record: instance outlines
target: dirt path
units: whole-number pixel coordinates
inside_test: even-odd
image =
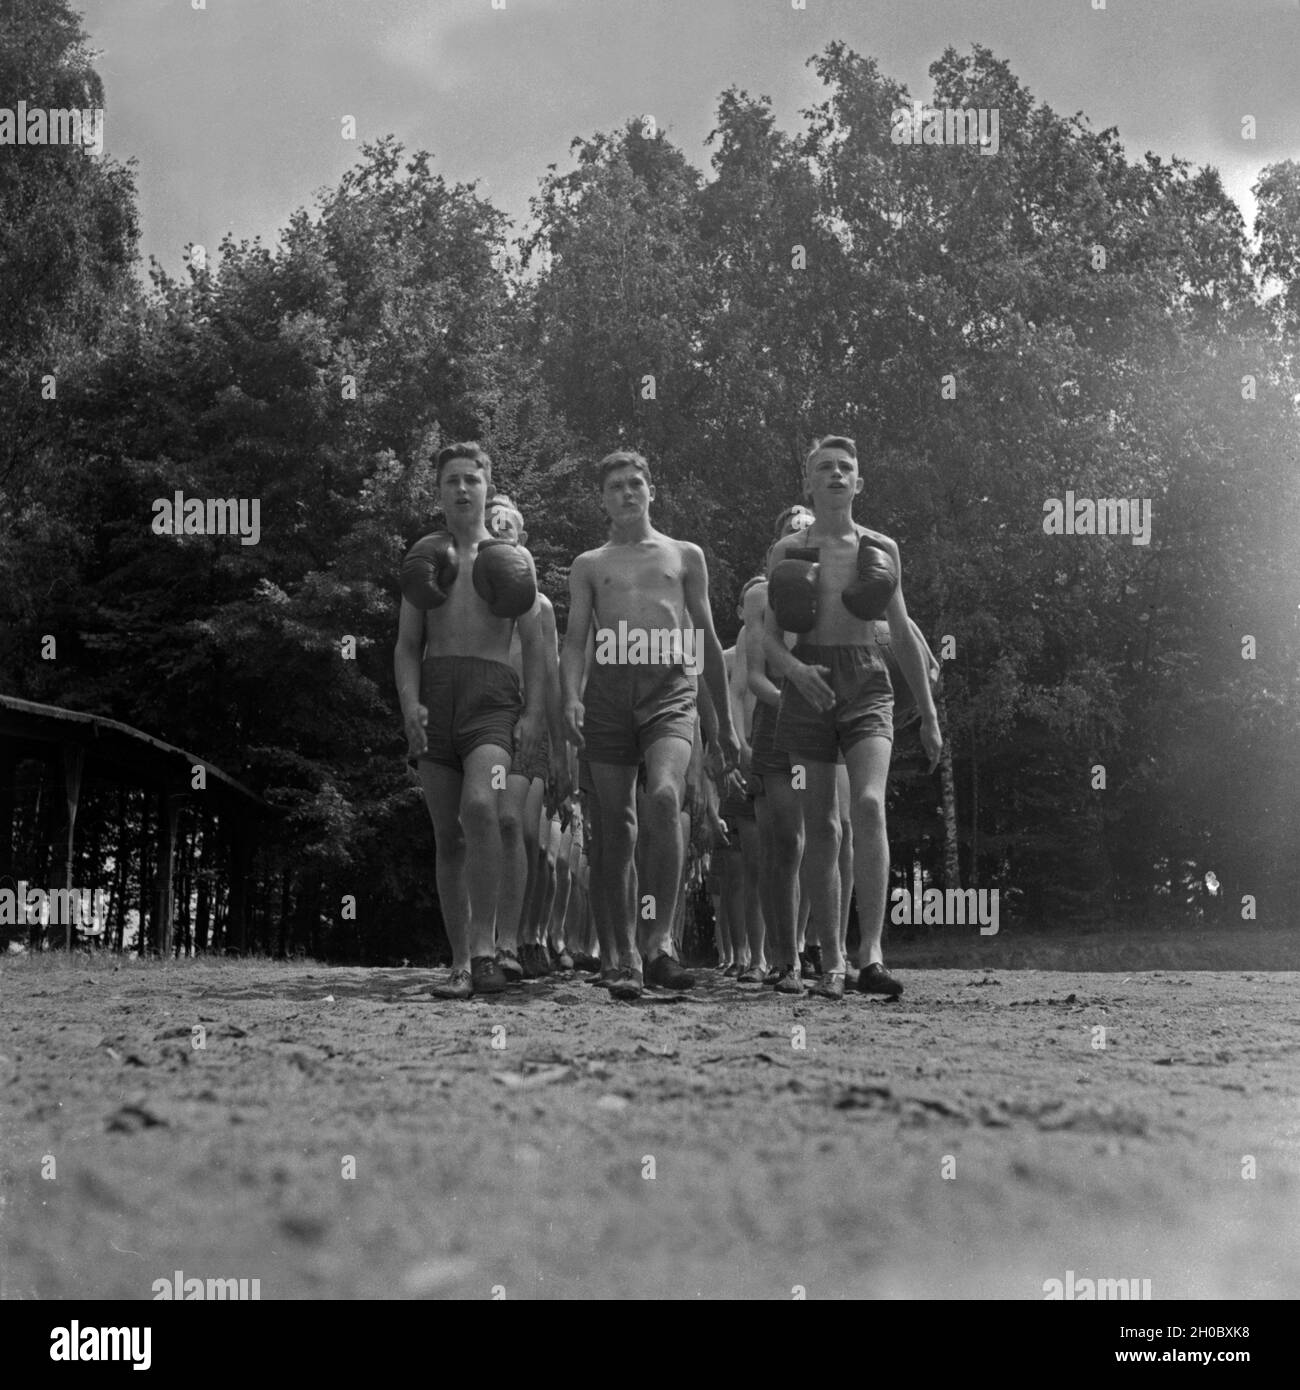
[[[575,975],[462,1006],[424,998],[431,972],[238,963],[86,965],[46,959],[0,966],[0,1297],[151,1297],[153,1280],[172,1276],[260,1278],[261,1297],[480,1297],[766,1297],[950,1296],[1042,1299],[1049,1278],[1150,1278],[1154,1297],[1300,1296],[1300,1037],[1296,1029],[1297,974],[905,971],[905,1000],[783,1001],[705,972],[692,996],[619,1007]]]

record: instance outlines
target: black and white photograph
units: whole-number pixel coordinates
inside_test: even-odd
[[[1092,1364],[1250,1362],[1253,1309],[1300,1293],[1300,0],[0,0],[0,1302],[45,1304],[32,1363],[119,1362],[172,1374],[198,1364],[149,1328],[161,1302],[843,1301],[1124,1304],[1085,1345]],[[880,1368],[953,1351],[911,1323],[878,1334]]]

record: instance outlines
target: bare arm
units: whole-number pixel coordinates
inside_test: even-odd
[[[582,697],[594,608],[594,591],[591,576],[591,564],[586,555],[580,555],[575,560],[569,574],[570,603],[569,620],[560,660],[560,677],[567,738],[578,747],[582,747]]]
[[[422,714],[419,699],[420,677],[425,635],[425,616],[404,598],[401,603],[398,635],[394,650],[394,674],[404,726],[408,739],[409,751],[413,757],[427,749],[427,736],[423,728],[428,713]]]
[[[886,536],[879,539],[894,562],[898,578],[898,583],[887,607],[886,616],[889,622],[891,642],[895,649],[900,667],[916,698],[922,717],[922,743],[930,759],[930,772],[937,766],[942,744],[925,655],[909,621],[903,590],[901,562],[897,544]]]
[[[764,650],[764,620],[766,612],[766,584],[753,586],[746,594],[744,600],[744,626],[737,645],[744,644],[746,657],[746,672],[748,687],[758,700],[773,707],[779,705],[780,691],[767,674]]]
[[[684,572],[684,595],[688,615],[694,626],[704,634],[704,677],[714,704],[718,722],[718,744],[722,748],[727,767],[734,766],[739,758],[739,743],[733,726],[729,704],[727,674],[721,646],[716,633],[708,592],[707,568],[702,549],[686,542],[683,546]]]

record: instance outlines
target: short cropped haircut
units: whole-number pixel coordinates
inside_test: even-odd
[[[791,518],[797,514],[807,514],[811,525],[812,515],[808,507],[803,504],[796,504],[784,509],[778,516],[773,533],[776,540],[781,539],[784,531]]]
[[[812,460],[817,453],[824,449],[838,449],[849,454],[857,462],[857,456],[856,443],[848,436],[828,435],[816,441],[805,458],[804,467],[805,474]]]
[[[630,466],[634,467],[643,474],[648,485],[653,482],[649,465],[643,456],[638,452],[630,450],[619,450],[611,453],[601,460],[598,469],[598,485],[602,490],[610,473],[624,467]]]
[[[762,573],[749,578],[743,586],[740,592],[739,601],[742,605],[745,596],[751,588],[758,584],[766,582],[766,576]]]
[[[526,530],[522,514],[514,502],[507,496],[501,493],[497,493],[486,502],[485,513],[488,517],[497,512],[504,512],[514,520],[516,528],[521,534]]]
[[[454,461],[464,459],[475,463],[485,473],[490,493],[491,489],[491,459],[479,443],[470,441],[450,444],[439,451],[436,460],[436,484],[440,486],[445,469]]]

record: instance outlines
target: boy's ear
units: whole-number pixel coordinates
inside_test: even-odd
[[[858,495],[862,492],[864,485],[864,479],[859,475],[855,482],[854,495]]]
[[[525,546],[528,540],[528,534],[526,530],[521,530],[519,533],[519,546]]]

